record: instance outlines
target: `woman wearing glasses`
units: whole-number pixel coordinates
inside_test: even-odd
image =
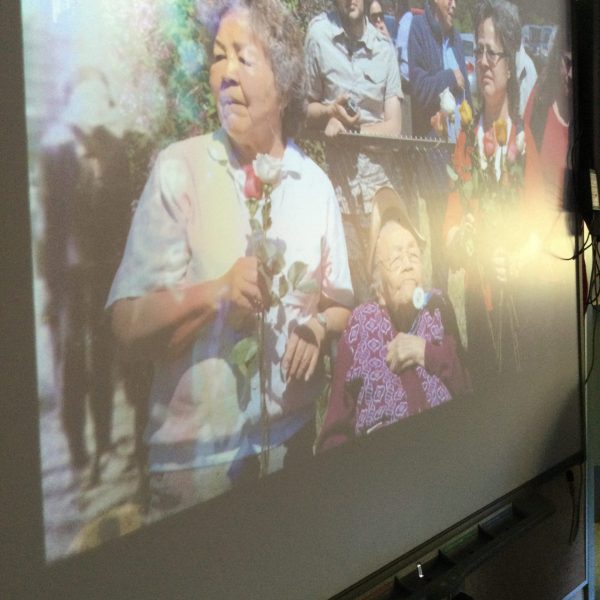
[[[470,392],[470,379],[462,361],[463,353],[452,307],[440,290],[429,288],[426,292],[422,257],[425,241],[412,223],[395,191],[383,186],[375,195],[370,239],[369,262],[376,299],[359,305],[354,309],[339,343],[329,403],[316,445],[317,451],[323,451],[430,409]]]
[[[524,154],[523,133],[518,119],[519,87],[516,71],[516,56],[521,40],[521,29],[516,6],[503,0],[481,0],[475,8],[475,51],[480,107],[480,113],[473,119],[469,111],[463,119],[463,128],[457,140],[454,159],[455,190],[449,197],[444,230],[449,263],[453,271],[464,269],[464,297],[454,297],[457,313],[464,315],[465,323],[463,333],[466,337],[470,370],[474,378],[474,384],[488,387],[499,373],[514,373],[522,370],[522,350],[518,300],[523,251],[527,230],[523,218],[522,174]]]

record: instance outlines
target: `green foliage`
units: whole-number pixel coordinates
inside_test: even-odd
[[[215,102],[210,91],[206,54],[201,33],[195,17],[196,11],[195,0],[180,0],[174,3],[170,0],[160,0],[156,30],[149,40],[150,51],[158,57],[157,66],[167,99],[167,109],[162,120],[158,125],[158,136],[167,143],[193,135],[215,130],[218,126]]]
[[[256,359],[258,352],[258,339],[254,336],[249,336],[239,341],[233,348],[229,357],[231,364],[236,365],[244,377],[248,378],[252,376],[256,369]]]
[[[282,3],[287,6],[289,10],[293,13],[297,20],[304,34],[308,26],[313,17],[322,12],[330,10],[332,4],[330,0],[282,0]]]

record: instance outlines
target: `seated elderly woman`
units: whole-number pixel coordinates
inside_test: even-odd
[[[454,314],[451,306],[437,289],[424,293],[421,252],[424,241],[410,221],[396,193],[390,188],[382,188],[376,193],[371,238],[371,263],[377,300],[360,305],[353,312],[339,344],[330,401],[317,445],[317,451],[324,450],[439,405],[470,389],[470,382],[461,360],[462,353]]]
[[[148,429],[151,516],[172,512],[222,493],[236,484],[259,476],[259,458],[270,452],[270,461],[261,462],[262,474],[311,457],[314,438],[315,401],[325,384],[319,358],[325,336],[343,332],[353,300],[341,219],[332,186],[324,173],[289,140],[295,125],[303,121],[304,77],[301,36],[292,15],[276,0],[230,0],[211,3],[204,18],[212,38],[210,80],[222,128],[213,134],[195,137],[171,145],[158,156],[135,214],[122,263],[115,278],[109,299],[114,332],[126,352],[153,356],[155,364]],[[260,368],[251,365],[250,343],[241,362],[232,358],[241,340],[258,338]],[[280,274],[264,261],[278,255]],[[303,262],[292,277],[288,267]],[[256,335],[258,320],[264,321],[260,336]],[[269,256],[252,254],[258,246]],[[270,268],[273,281],[264,276]]]

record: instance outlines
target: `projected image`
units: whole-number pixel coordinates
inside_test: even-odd
[[[562,12],[498,0],[346,1],[147,0],[94,2],[23,0],[23,15],[36,311],[43,497],[47,560],[82,551],[228,492],[246,493],[253,481],[315,460],[315,454],[460,400],[501,405],[522,400],[525,381],[537,381],[553,363],[537,349],[560,341],[570,274],[555,259],[574,254],[563,198],[571,106],[571,46]]]

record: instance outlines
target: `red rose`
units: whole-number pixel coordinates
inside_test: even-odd
[[[492,291],[491,287],[489,283],[482,283],[482,291],[484,304],[487,312],[492,312],[494,306],[492,298]]]
[[[455,157],[455,170],[462,181],[466,182],[471,179],[472,161],[471,157],[473,151],[473,147],[467,143],[467,137],[464,130],[461,130],[457,136],[454,159]]]
[[[507,161],[511,164],[515,163],[516,160],[518,155],[518,150],[517,146],[515,142],[511,142],[508,147],[507,154]]]
[[[263,192],[263,186],[262,182],[255,172],[251,164],[246,164],[243,168],[246,177],[244,187],[244,193],[247,199],[258,199],[262,198]]]
[[[495,154],[496,150],[496,141],[494,135],[493,130],[490,129],[485,133],[483,142],[484,146],[484,151],[485,155],[489,160]]]

